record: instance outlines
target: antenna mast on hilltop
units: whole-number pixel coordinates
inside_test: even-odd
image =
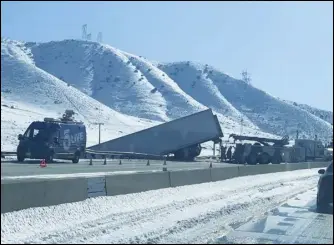
[[[241,74],[242,76],[242,80],[248,84],[250,84],[251,79],[248,72],[246,71],[248,70],[244,70],[244,72],[243,70]]]
[[[87,39],[87,24],[84,24],[82,27],[82,39],[85,40]]]
[[[101,43],[102,41],[102,32],[99,32],[97,36],[97,42]]]

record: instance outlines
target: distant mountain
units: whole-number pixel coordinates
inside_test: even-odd
[[[321,119],[326,121],[330,123],[331,124],[333,124],[333,112],[320,109],[312,107],[308,105],[304,104],[299,104],[295,102],[284,100],[286,102],[302,109],[307,111],[312,114],[320,118]]]
[[[226,136],[231,133],[277,137],[288,134],[294,138],[297,128],[302,137],[313,137],[316,133],[319,138],[326,140],[332,136],[332,112],[327,112],[303,105],[298,105],[278,99],[242,81],[229,76],[211,66],[190,62],[163,63],[151,62],[145,58],[119,50],[108,45],[85,41],[71,40],[43,43],[26,43],[2,38],[1,49],[1,76],[2,122],[13,130],[15,126],[9,118],[15,114],[16,121],[24,121],[23,129],[32,118],[44,114],[60,115],[65,109],[72,108],[78,113],[77,117],[89,124],[92,134],[96,134],[97,127],[92,122],[105,121],[105,140],[200,111],[209,107],[216,113]],[[19,119],[20,112],[24,115],[24,110],[32,112],[24,119]],[[6,135],[16,141],[17,134],[7,131]],[[89,139],[91,143],[96,142],[97,137]],[[18,109],[11,109],[10,105],[16,105]]]

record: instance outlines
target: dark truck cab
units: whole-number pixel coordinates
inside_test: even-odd
[[[84,154],[86,147],[86,129],[84,123],[74,121],[67,118],[56,119],[50,118],[44,118],[44,121],[35,121],[31,123],[23,135],[19,134],[18,138],[19,142],[17,149],[17,158],[20,163],[26,159],[45,159],[46,162],[51,162],[55,159],[72,160],[73,163],[78,163],[80,158]]]
[[[325,212],[328,210],[330,203],[333,203],[333,160],[326,169],[321,169],[317,172],[321,175],[320,176],[317,187],[318,187],[317,196],[317,210],[320,212]]]

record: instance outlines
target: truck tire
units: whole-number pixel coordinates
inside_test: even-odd
[[[78,163],[80,159],[80,152],[76,152],[73,159],[72,158],[72,163]]]
[[[270,160],[270,157],[268,153],[262,153],[259,157],[259,164],[269,164]]]
[[[256,165],[257,163],[257,154],[255,152],[251,152],[247,157],[247,163],[250,165]]]
[[[272,161],[271,160],[272,164],[279,164],[283,161],[282,160],[279,156],[273,156]]]
[[[23,153],[21,152],[17,152],[17,158],[18,162],[24,162],[25,158]]]

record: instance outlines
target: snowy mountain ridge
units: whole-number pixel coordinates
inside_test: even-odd
[[[2,112],[1,116],[2,148],[12,148],[18,132],[22,133],[31,120],[39,120],[43,117],[60,115],[65,109],[73,108],[78,114],[78,118],[88,124],[89,144],[97,143],[97,128],[93,123],[104,121],[102,141],[107,140],[161,123],[194,113],[207,108],[212,108],[219,118],[224,134],[237,133],[270,137],[278,137],[288,134],[293,137],[298,129],[302,137],[313,138],[316,133],[320,139],[327,141],[332,135],[332,126],[329,119],[333,112],[326,112],[326,118],[320,118],[319,114],[312,111],[278,99],[240,80],[233,78],[210,66],[191,62],[159,63],[151,62],[145,58],[128,53],[107,45],[94,42],[75,40],[68,40],[44,43],[27,43],[2,38],[1,47],[1,88]]]

